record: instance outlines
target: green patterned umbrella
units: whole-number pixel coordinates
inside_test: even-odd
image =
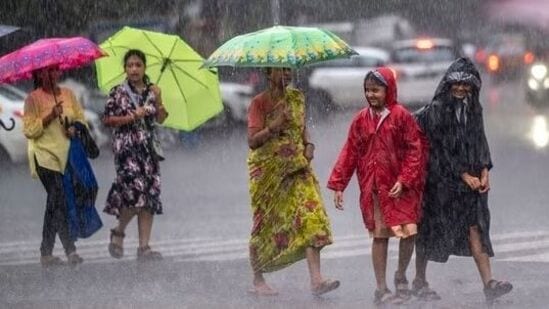
[[[212,54],[204,63],[205,67],[225,66],[244,67],[281,67],[298,68],[309,64],[341,58],[345,58],[358,54],[341,39],[331,32],[317,28],[307,27],[276,26],[235,37],[225,43],[216,50]]]

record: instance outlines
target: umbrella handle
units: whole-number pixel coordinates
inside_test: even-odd
[[[15,122],[13,118],[10,118],[11,126],[9,127],[6,126],[2,120],[0,120],[0,125],[4,130],[9,131],[13,130],[15,126]]]

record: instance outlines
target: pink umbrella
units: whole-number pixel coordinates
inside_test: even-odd
[[[0,83],[12,83],[19,80],[31,78],[34,70],[54,65],[57,65],[61,70],[65,70],[79,67],[87,64],[96,59],[108,55],[91,41],[82,37],[73,37],[71,38],[57,38],[41,39],[33,43],[0,58]]]

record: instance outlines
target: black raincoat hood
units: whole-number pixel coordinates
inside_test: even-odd
[[[474,102],[479,102],[479,96],[481,85],[481,80],[479,72],[469,58],[459,58],[452,63],[444,75],[437,88],[434,96],[433,101],[440,100],[445,100],[450,94],[450,87],[453,83],[460,82],[464,82],[470,84],[473,88],[472,94]]]

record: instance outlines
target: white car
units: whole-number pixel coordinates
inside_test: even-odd
[[[10,131],[0,128],[0,164],[6,162],[20,163],[25,161],[27,158],[27,140],[23,133],[23,121],[22,121],[24,101],[24,96],[22,97],[19,89],[9,85],[0,85],[0,118],[5,125],[9,128],[12,126],[12,118],[14,126]]]
[[[347,59],[341,59],[330,61],[311,67],[312,71],[309,78],[309,88],[315,92],[315,94],[327,101],[322,105],[328,105],[332,104],[337,107],[342,108],[359,107],[364,106],[365,99],[364,95],[363,84],[364,79],[367,73],[377,67],[386,65],[389,60],[389,53],[382,49],[370,47],[354,47],[353,49],[360,54]],[[318,105],[318,103],[313,101],[312,106]]]
[[[394,42],[391,54],[391,63],[388,65],[395,70],[397,79],[398,99],[402,104],[411,107],[419,107],[431,101],[437,86],[450,64],[459,56],[456,48],[451,40],[442,38],[426,38],[424,39],[419,39],[398,41]]]
[[[23,133],[23,126],[22,119],[24,108],[24,101],[27,95],[26,92],[14,86],[4,84],[0,86],[0,106],[1,110],[0,115],[3,122],[9,126],[11,117],[15,122],[15,126],[12,131],[7,131],[0,127],[0,161],[10,161],[14,163],[19,163],[27,161],[27,140]],[[97,114],[84,108],[84,115],[90,128],[90,132],[96,143],[100,147],[104,146],[109,140],[108,136],[103,133],[101,129],[101,121]]]
[[[225,111],[225,112],[230,119],[239,122],[247,122],[247,110],[250,103],[253,97],[253,86],[245,84],[236,83],[230,82],[220,82],[220,89]]]

